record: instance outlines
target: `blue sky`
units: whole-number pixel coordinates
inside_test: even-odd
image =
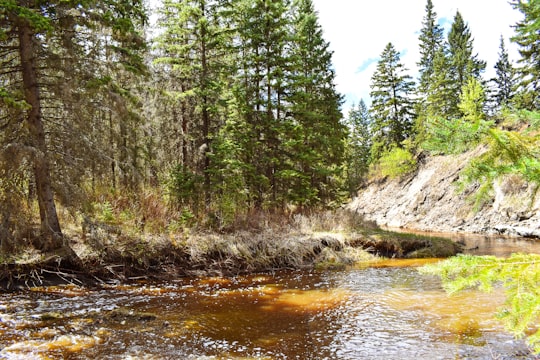
[[[313,0],[324,32],[325,39],[330,42],[330,49],[334,51],[333,62],[337,77],[337,90],[346,96],[345,115],[352,104],[363,98],[369,105],[370,79],[376,67],[379,56],[388,42],[392,42],[401,55],[401,60],[409,70],[409,74],[416,79],[417,73],[417,63],[419,59],[418,46],[418,38],[425,12],[426,0],[393,0],[379,1],[357,0]],[[498,58],[500,35],[504,37],[512,60],[517,60],[517,49],[508,41],[513,33],[512,27],[521,17],[519,12],[512,9],[507,0],[432,0],[441,25],[449,29],[457,10],[461,12],[464,19],[469,25],[474,41],[474,49],[481,59],[487,61],[486,78],[490,78],[494,75],[493,67]]]

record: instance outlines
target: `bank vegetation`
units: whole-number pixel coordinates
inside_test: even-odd
[[[533,182],[538,180],[538,138],[539,80],[537,34],[538,7],[536,2],[516,1],[512,6],[523,15],[512,40],[521,47],[519,67],[511,63],[502,38],[496,80],[482,78],[486,65],[474,52],[471,30],[458,11],[446,37],[430,0],[426,4],[419,40],[421,58],[417,82],[408,74],[393,43],[385,46],[372,79],[371,108],[360,102],[344,120],[342,114],[343,96],[337,92],[331,53],[312,0],[265,1],[165,0],[158,5],[156,31],[149,28],[150,11],[143,1],[0,1],[0,248],[4,278],[40,278],[40,270],[63,276],[70,270],[93,277],[134,278],[167,268],[173,273],[204,271],[251,271],[351,262],[366,256],[360,249],[386,256],[440,256],[433,242],[415,241],[369,228],[351,226],[348,214],[338,211],[365,181],[406,175],[416,171],[419,160],[427,155],[456,153],[472,146],[486,146],[488,150],[463,177],[481,183],[477,202],[480,207],[490,193],[489,181],[500,174],[514,174]]]

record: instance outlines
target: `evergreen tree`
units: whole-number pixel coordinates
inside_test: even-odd
[[[56,250],[63,247],[64,241],[56,211],[56,195],[62,195],[57,191],[68,186],[68,193],[58,198],[65,200],[70,198],[70,189],[78,187],[85,178],[84,164],[80,160],[89,158],[87,152],[93,144],[85,131],[98,119],[92,97],[88,97],[99,84],[115,82],[116,78],[104,77],[104,63],[90,61],[96,54],[92,52],[99,41],[106,39],[107,43],[103,50],[115,55],[119,66],[130,72],[140,70],[141,63],[139,54],[144,45],[139,33],[140,26],[146,21],[146,15],[141,2],[111,1],[105,3],[96,1],[79,2],[63,1],[19,2],[5,0],[0,2],[0,36],[2,51],[2,62],[9,65],[10,72],[1,74],[2,92],[1,110],[18,116],[10,120],[16,132],[2,138],[4,150],[8,148],[16,162],[10,165],[12,170],[24,170],[24,164],[29,162],[33,175],[28,186],[28,197],[37,196],[41,223],[41,235],[38,247],[44,250]],[[77,172],[70,172],[75,167]]]
[[[349,135],[347,139],[346,154],[347,183],[350,194],[354,196],[362,180],[367,174],[369,168],[372,142],[371,121],[369,111],[364,101],[361,99],[357,106],[353,106],[349,112],[346,122],[349,130]]]
[[[498,108],[509,105],[512,99],[515,86],[514,69],[509,59],[509,56],[504,41],[504,39],[501,35],[499,58],[495,65],[496,73],[496,77],[491,80],[494,83],[495,87],[493,95],[494,100]]]
[[[293,18],[294,34],[291,45],[292,64],[291,69],[290,97],[289,98],[293,126],[290,133],[294,135],[285,151],[296,156],[291,159],[296,165],[292,173],[285,173],[292,176],[293,183],[289,185],[289,193],[296,192],[293,198],[287,200],[302,204],[309,204],[319,200],[325,203],[335,198],[334,190],[336,186],[332,183],[340,174],[340,165],[343,160],[343,141],[346,135],[344,126],[340,122],[342,117],[340,109],[342,100],[335,88],[335,74],[332,68],[332,53],[329,49],[329,44],[325,41],[312,0],[296,0],[293,9]]]
[[[419,38],[420,42],[420,53],[421,57],[418,63],[420,76],[419,80],[418,89],[419,93],[425,97],[429,96],[433,88],[434,62],[437,53],[444,43],[444,30],[437,22],[437,14],[434,10],[433,4],[431,0],[428,0],[426,6],[426,15],[425,15],[422,23],[423,27],[422,27]]]
[[[450,71],[450,60],[446,53],[446,47],[441,47],[437,52],[434,59],[434,64],[432,82],[432,87],[433,91],[427,96],[427,113],[428,117],[449,117],[449,114],[454,113],[453,109],[456,95],[454,91],[453,80]]]
[[[524,18],[516,24],[515,29],[516,35],[511,39],[518,44],[520,48],[519,51],[522,58],[518,61],[521,66],[518,70],[521,75],[521,105],[531,110],[540,109],[540,23],[538,19],[540,18],[540,4],[537,0],[516,1],[512,2],[513,7],[517,9],[522,13]]]
[[[229,51],[231,36],[223,17],[224,5],[221,1],[207,0],[167,0],[162,4],[160,25],[164,31],[157,39],[159,56],[155,61],[158,68],[169,78],[167,92],[162,92],[166,100],[165,106],[172,111],[164,120],[172,124],[164,124],[165,129],[176,129],[181,138],[179,146],[181,150],[172,161],[180,166],[187,172],[192,172],[203,179],[203,188],[206,205],[210,204],[211,188],[211,163],[212,139],[222,125],[224,92],[227,82],[232,76],[228,75],[230,58]],[[170,139],[174,142],[179,140]]]
[[[404,140],[412,136],[412,125],[414,104],[411,98],[414,90],[414,83],[409,75],[405,74],[406,70],[400,60],[399,54],[391,42],[385,48],[378,63],[377,68],[371,79],[371,93],[372,103],[371,112],[373,120],[373,151],[372,155],[374,160],[378,159],[382,153],[396,147],[401,147]]]
[[[244,0],[235,4],[236,22],[238,29],[239,57],[238,61],[239,69],[235,86],[236,102],[245,125],[237,141],[244,144],[243,155],[243,162],[250,165],[244,168],[250,189],[249,194],[254,206],[259,208],[277,203],[282,187],[277,176],[285,167],[282,146],[285,141],[285,129],[288,125],[286,119],[287,107],[284,101],[290,57],[287,53],[287,45],[290,41],[290,19],[287,12],[289,5],[288,0],[275,1],[269,0]]]
[[[448,54],[450,62],[450,73],[452,80],[452,86],[456,95],[450,110],[449,116],[460,116],[458,106],[461,90],[467,83],[470,77],[480,79],[486,65],[484,61],[478,59],[478,55],[473,55],[473,41],[468,24],[466,24],[460,12],[457,11],[450,31],[448,35]]]

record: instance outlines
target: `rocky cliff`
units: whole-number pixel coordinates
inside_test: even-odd
[[[482,208],[475,211],[473,202],[470,195],[478,188],[478,184],[470,186],[462,192],[458,191],[456,183],[460,178],[460,173],[474,157],[480,154],[483,150],[479,148],[467,153],[455,156],[445,156],[429,157],[422,161],[415,173],[400,179],[381,179],[373,181],[359,191],[357,197],[348,205],[348,209],[364,216],[366,220],[375,222],[381,226],[427,231],[481,233],[491,234],[495,233],[540,238],[540,196],[537,185],[527,183],[517,176],[508,176],[493,183],[492,200],[484,204]]]

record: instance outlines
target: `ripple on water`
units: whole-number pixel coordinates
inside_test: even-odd
[[[13,358],[32,349],[32,355],[61,359],[64,355],[82,359],[316,359],[456,359],[527,358],[523,343],[512,339],[491,316],[497,305],[496,296],[470,292],[448,299],[436,278],[419,274],[415,269],[394,266],[329,272],[292,272],[225,278],[185,279],[165,284],[143,284],[81,291],[76,295],[64,297],[61,291],[32,293],[0,294],[0,345],[5,348],[0,353],[0,358]]]

